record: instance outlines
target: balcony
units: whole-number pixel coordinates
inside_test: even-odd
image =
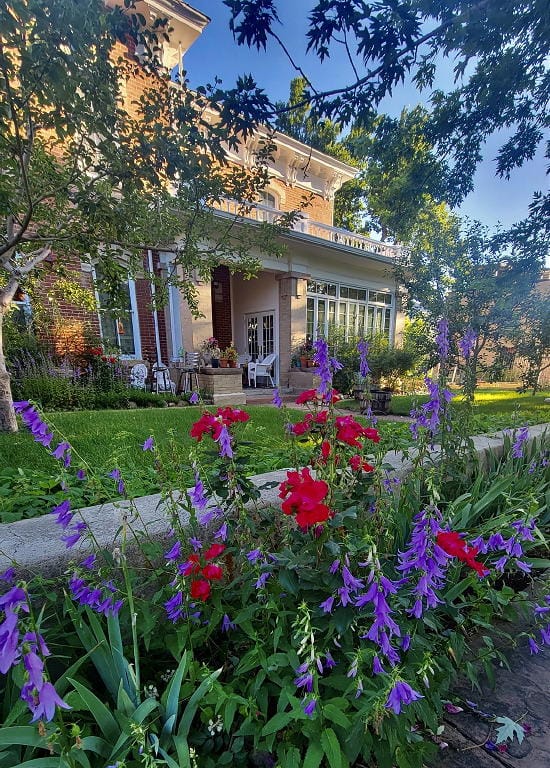
[[[349,248],[394,259],[400,252],[400,246],[384,243],[363,235],[351,232],[347,230],[311,220],[306,214],[302,213],[296,221],[290,231],[301,233],[311,237],[339,244]],[[251,204],[244,209],[241,203],[231,199],[225,198],[220,203],[220,210],[233,216],[239,216],[247,220],[261,222],[276,223],[279,218],[287,212],[272,207],[257,203]]]

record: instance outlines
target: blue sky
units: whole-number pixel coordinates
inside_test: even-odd
[[[220,0],[191,0],[191,4],[211,18],[210,23],[185,56],[185,67],[192,86],[212,82],[215,76],[222,77],[224,87],[232,87],[239,74],[251,73],[273,100],[287,100],[290,80],[298,74],[275,41],[269,41],[267,52],[237,46],[228,27],[229,11]],[[492,227],[499,221],[506,227],[525,217],[534,189],[545,190],[548,185],[542,148],[533,161],[514,171],[509,182],[495,176],[495,155],[503,140],[495,135],[486,144],[483,161],[478,168],[474,182],[475,190],[465,200],[460,209],[460,214],[478,219]],[[277,31],[295,60],[306,72],[316,86],[325,89],[352,82],[353,74],[350,65],[342,51],[321,65],[315,56],[305,54],[308,10],[314,5],[313,0],[279,0],[278,6],[281,23]],[[427,99],[428,93],[419,94],[412,86],[404,86],[395,91],[392,97],[385,99],[380,109],[397,116],[404,106],[412,106]],[[451,64],[445,60],[438,84],[444,88],[451,83]]]

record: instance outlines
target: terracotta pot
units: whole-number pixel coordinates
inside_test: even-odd
[[[230,368],[236,368],[237,366],[237,361],[231,360],[229,360],[228,363]]]
[[[301,356],[300,359],[300,366],[302,369],[306,369],[308,366],[308,358],[304,356]]]
[[[222,358],[219,362],[220,362],[220,367],[223,368],[228,368],[229,366],[229,361],[226,359]]]

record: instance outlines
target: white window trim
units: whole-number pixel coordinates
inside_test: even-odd
[[[120,360],[137,360],[142,359],[141,342],[137,299],[135,279],[128,277],[128,286],[130,302],[131,316],[130,318],[132,323],[134,343],[135,350],[133,355],[128,355],[120,354]],[[94,290],[98,312],[97,311],[101,339],[104,340],[100,304],[100,300],[96,285],[96,273],[95,268],[92,268],[92,273],[94,284]]]

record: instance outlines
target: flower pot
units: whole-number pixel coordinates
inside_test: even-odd
[[[227,359],[221,358],[219,362],[221,368],[228,368],[229,366],[229,362]]]
[[[237,366],[237,361],[233,360],[229,360],[228,363],[230,368],[236,368]]]
[[[305,356],[300,356],[300,365],[301,369],[306,369],[308,366],[308,358]]]
[[[219,359],[217,358],[212,358],[211,360],[211,364],[212,368],[218,368],[220,363]]]

